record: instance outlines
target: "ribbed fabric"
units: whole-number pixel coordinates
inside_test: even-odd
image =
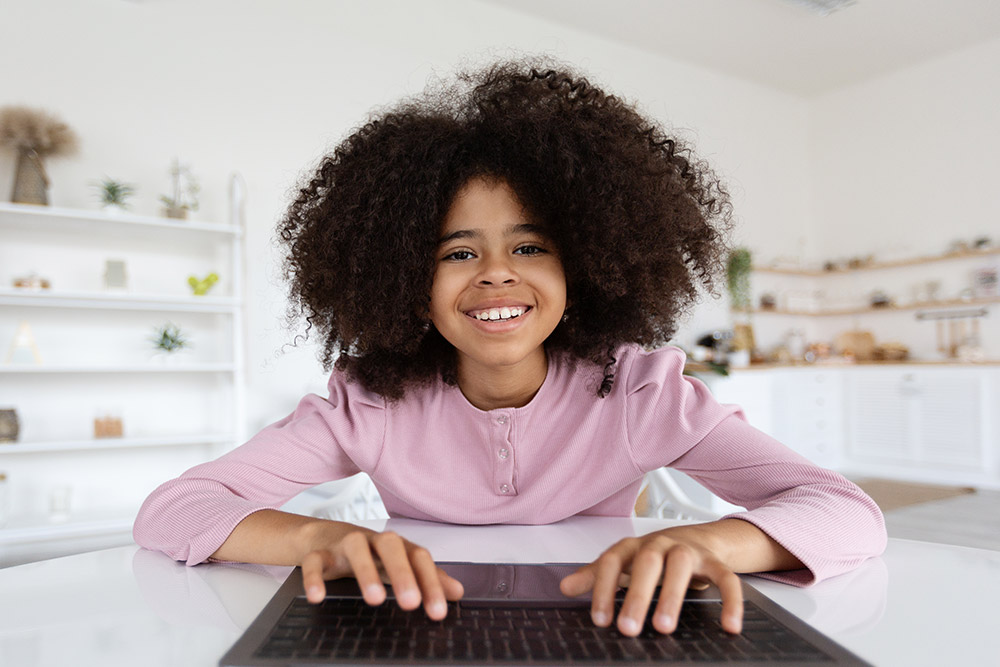
[[[719,405],[700,381],[683,375],[684,353],[671,347],[648,352],[631,345],[619,348],[615,386],[605,399],[595,396],[601,373],[596,367],[553,354],[543,386],[527,406],[482,412],[468,402],[458,388],[439,382],[411,390],[403,401],[391,404],[334,371],[328,384],[329,398],[307,395],[290,416],[264,429],[244,445],[214,461],[200,465],[156,489],[142,506],[133,529],[137,543],[193,565],[206,560],[248,513],[278,507],[305,488],[364,471],[371,476],[390,515],[462,524],[545,524],[576,515],[629,516],[644,473],[667,464],[690,475],[727,500],[749,510],[732,516],[755,524],[799,558],[809,570],[773,575],[780,580],[802,586],[846,571],[884,550],[886,536],[881,511],[859,488],[837,474],[817,467],[746,423],[738,407]]]

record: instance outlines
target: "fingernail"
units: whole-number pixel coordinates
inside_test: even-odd
[[[380,599],[384,593],[382,588],[377,584],[371,584],[366,587],[364,593],[364,597],[371,599]]]
[[[672,619],[669,615],[665,614],[659,614],[654,617],[654,622],[657,627],[663,629],[668,629],[672,627]]]
[[[594,623],[599,626],[606,626],[609,622],[609,618],[607,613],[602,611],[594,611],[592,614],[592,618]]]
[[[420,597],[419,592],[414,589],[408,589],[401,591],[398,595],[398,601],[403,604],[411,606],[416,606],[420,601]]]
[[[436,617],[442,617],[446,615],[447,611],[447,606],[445,602],[441,601],[437,601],[430,604],[429,609],[430,614]]]
[[[310,586],[307,591],[307,598],[312,600],[316,600],[320,599],[324,597],[324,592],[322,588],[318,586]]]
[[[637,634],[640,628],[635,619],[625,616],[627,617],[619,617],[619,627],[624,634]]]

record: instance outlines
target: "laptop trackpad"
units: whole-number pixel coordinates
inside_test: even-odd
[[[559,583],[566,576],[577,570],[583,564],[529,564],[439,563],[440,567],[463,584],[465,593],[461,602],[464,607],[485,606],[502,606],[506,604],[513,606],[590,606],[590,594],[576,598],[568,598],[559,590]]]

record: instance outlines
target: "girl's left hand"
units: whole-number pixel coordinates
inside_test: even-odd
[[[629,637],[641,633],[657,584],[662,586],[652,620],[653,627],[662,634],[675,631],[686,591],[692,583],[708,581],[719,587],[722,598],[722,628],[731,633],[740,633],[742,624],[743,602],[741,583],[737,575],[694,535],[682,528],[671,528],[640,537],[623,539],[608,549],[596,560],[563,579],[560,585],[562,593],[572,598],[592,591],[591,617],[597,626],[606,627],[613,621],[615,595],[622,581],[629,580],[628,587],[617,621],[618,630]]]

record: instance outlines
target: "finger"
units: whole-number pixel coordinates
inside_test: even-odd
[[[646,617],[656,586],[660,581],[664,566],[665,554],[667,550],[663,544],[656,541],[646,543],[632,558],[630,584],[617,619],[617,626],[620,632],[627,636],[637,636],[644,626]]]
[[[592,590],[596,576],[596,565],[592,563],[582,567],[563,578],[560,582],[560,590],[562,594],[568,597],[578,597]],[[630,583],[630,575],[625,572],[621,572],[618,578],[617,586],[619,589],[628,587]]]
[[[711,579],[719,589],[722,597],[722,612],[721,623],[724,630],[730,633],[737,634],[741,633],[744,607],[743,602],[743,594],[741,582],[738,576],[720,564],[717,571],[712,573]]]
[[[397,603],[402,609],[409,610],[416,609],[420,604],[422,599],[421,592],[408,555],[406,543],[398,534],[387,532],[372,537],[372,543],[392,586]]]
[[[321,551],[314,551],[304,557],[301,566],[302,571],[303,587],[308,601],[315,604],[323,601],[326,594],[325,579],[324,574],[326,570],[332,567],[332,557],[329,552]]]
[[[571,574],[563,578],[560,582],[560,590],[563,595],[570,597],[576,597],[584,594],[592,590],[596,577],[596,565],[592,563],[581,567]]]
[[[442,569],[438,567],[438,575],[443,587],[445,594],[446,600],[456,601],[462,598],[464,594],[464,587],[462,583],[448,574]]]
[[[410,548],[409,558],[423,599],[425,611],[430,619],[437,620],[443,619],[447,613],[447,605],[441,580],[439,576],[440,569],[435,564],[429,552],[422,547]]]
[[[361,533],[351,533],[343,538],[340,546],[349,563],[365,601],[371,605],[378,605],[385,601],[386,591],[381,581],[378,569],[375,563],[367,536]]]
[[[690,549],[680,545],[672,548],[666,555],[665,564],[659,600],[655,609],[653,619],[653,626],[659,632],[669,634],[676,629],[681,609],[697,558],[696,554]]]
[[[618,589],[617,585],[625,560],[618,550],[614,547],[601,555],[594,564],[594,580],[592,591],[591,613],[593,622],[600,627],[608,627],[611,623],[614,616],[614,598]]]

